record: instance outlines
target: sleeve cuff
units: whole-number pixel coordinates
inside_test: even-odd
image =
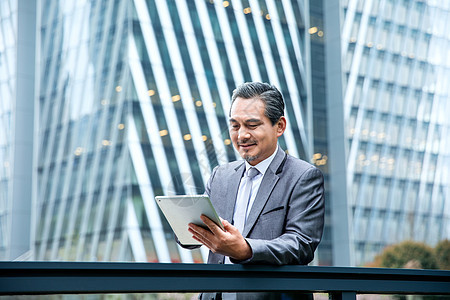
[[[252,256],[249,258],[245,260],[237,260],[230,257],[230,261],[234,264],[246,264],[251,262],[254,258],[255,253],[253,245],[254,240],[249,239],[245,239],[250,248],[252,252]]]

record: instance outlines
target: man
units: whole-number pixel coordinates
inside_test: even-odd
[[[275,87],[265,83],[252,82],[240,85],[233,93],[230,114],[230,136],[234,146],[244,160],[229,163],[214,169],[205,190],[222,220],[225,231],[203,215],[202,220],[210,230],[191,224],[189,230],[195,239],[210,249],[208,263],[271,264],[277,265],[292,264],[307,264],[312,261],[315,250],[321,239],[324,220],[324,193],[322,173],[315,167],[301,160],[288,155],[278,146],[277,141],[286,129],[286,119],[284,115],[284,102],[281,94]]]

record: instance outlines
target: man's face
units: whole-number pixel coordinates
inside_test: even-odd
[[[283,116],[273,127],[269,118],[264,114],[265,108],[265,103],[258,98],[245,99],[238,97],[234,102],[231,108],[230,117],[230,136],[234,146],[241,156],[252,165],[255,165],[267,158],[274,153],[277,146],[277,138],[282,135],[286,127],[286,121]]]

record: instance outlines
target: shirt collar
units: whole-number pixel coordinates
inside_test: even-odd
[[[273,154],[267,158],[256,165],[254,166],[250,165],[246,160],[245,162],[246,168],[246,172],[249,168],[254,167],[264,176],[264,175],[268,168],[271,163],[275,157],[278,150],[278,146],[277,146]]]

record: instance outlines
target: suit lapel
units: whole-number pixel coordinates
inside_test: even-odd
[[[279,179],[277,172],[280,166],[284,161],[286,154],[279,146],[278,151],[274,159],[267,170],[263,178],[252,207],[244,227],[243,236],[246,237],[255,224],[271,194],[272,191]]]
[[[240,181],[242,177],[245,170],[245,164],[243,161],[242,164],[241,164],[235,168],[235,172],[231,175],[229,180],[227,184],[228,184],[227,193],[226,197],[223,199],[226,199],[225,208],[225,214],[223,218],[231,223],[232,223],[235,203],[236,202]]]

